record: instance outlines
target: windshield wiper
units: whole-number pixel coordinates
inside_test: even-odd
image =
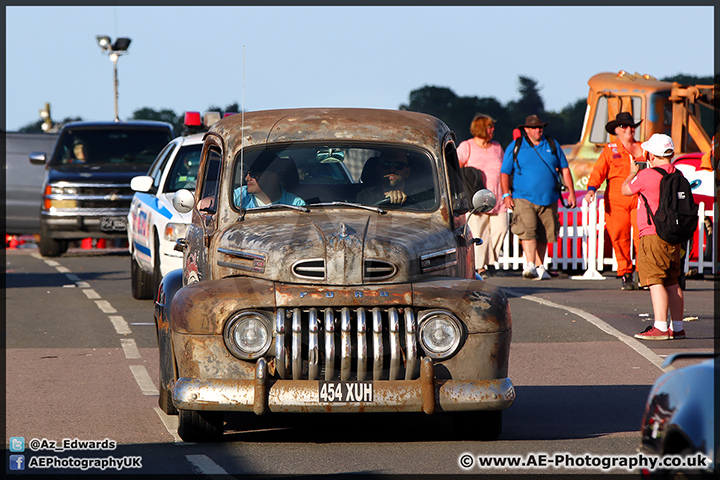
[[[287,208],[307,213],[311,211],[307,207],[303,206],[290,205],[286,204],[282,204],[278,203],[279,204],[270,204],[262,206],[256,207],[251,208],[253,209],[245,209],[245,211],[255,211],[268,209]]]
[[[378,207],[363,205],[363,204],[344,202],[337,202],[318,203],[314,203],[310,206],[346,206],[358,208],[373,211],[379,214],[385,214],[388,212]]]

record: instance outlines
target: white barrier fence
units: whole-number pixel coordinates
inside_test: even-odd
[[[605,229],[604,199],[596,199],[589,204],[583,199],[580,207],[572,208],[560,207],[558,211],[561,225],[557,243],[549,244],[544,267],[560,270],[581,270],[585,272],[582,276],[572,278],[595,279],[604,278],[599,272],[606,270],[617,270],[617,264],[614,252],[609,243],[606,250]],[[698,212],[698,227],[693,238],[689,243],[685,263],[685,272],[696,268],[698,273],[709,273],[716,274],[720,269],[718,263],[717,211],[718,207],[716,201],[713,210],[706,210],[704,202],[700,202]],[[508,231],[496,267],[505,270],[516,270],[524,268],[525,262],[518,237]],[[611,254],[606,256],[607,249]]]

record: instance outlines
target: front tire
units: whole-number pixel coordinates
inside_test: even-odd
[[[161,383],[159,391],[159,398],[158,403],[161,410],[168,415],[178,415],[178,410],[174,405],[172,399],[172,392],[168,389]]]
[[[210,411],[179,410],[178,429],[179,436],[186,442],[207,442],[220,440],[222,438],[224,426],[224,412]]]
[[[68,250],[68,242],[65,240],[58,240],[51,237],[49,231],[46,227],[41,227],[40,239],[38,247],[40,254],[44,257],[56,257],[60,256]]]
[[[131,255],[131,284],[132,296],[137,299],[153,299],[153,280],[152,275],[145,273],[135,259],[134,255]]]

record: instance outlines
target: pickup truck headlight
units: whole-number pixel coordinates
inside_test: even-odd
[[[461,343],[463,330],[460,321],[449,312],[441,311],[432,311],[423,314],[419,320],[419,336],[421,345],[427,356],[433,359],[446,359],[456,353]]]
[[[174,242],[178,239],[185,237],[187,228],[187,224],[173,223],[168,223],[165,228],[164,234],[164,238],[169,241]]]
[[[270,321],[264,314],[257,312],[242,312],[231,317],[227,322],[224,329],[224,338],[226,346],[234,356],[244,360],[254,360],[266,354],[272,343],[272,334]]]

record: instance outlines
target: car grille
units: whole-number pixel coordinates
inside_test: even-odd
[[[339,380],[344,381],[411,380],[419,377],[417,322],[412,309],[408,307],[375,308],[369,309],[344,307],[319,309],[281,308],[277,310],[275,321],[275,339],[276,373],[282,379],[305,380]]]
[[[394,276],[397,272],[397,268],[394,264],[382,260],[370,259],[364,260],[364,279],[370,281],[385,280]],[[293,274],[301,278],[316,279],[324,279],[326,275],[325,263],[324,259],[310,259],[297,262],[292,268]]]
[[[96,210],[105,209],[118,209],[129,211],[134,192],[129,185],[99,184],[77,184],[62,182],[53,185],[53,187],[68,189],[74,189],[75,193],[71,194],[65,193],[53,193],[45,197],[53,201],[58,205],[63,205],[63,201],[69,201],[73,202],[73,206],[69,209],[85,210],[90,209]],[[63,210],[62,206],[55,210]]]

